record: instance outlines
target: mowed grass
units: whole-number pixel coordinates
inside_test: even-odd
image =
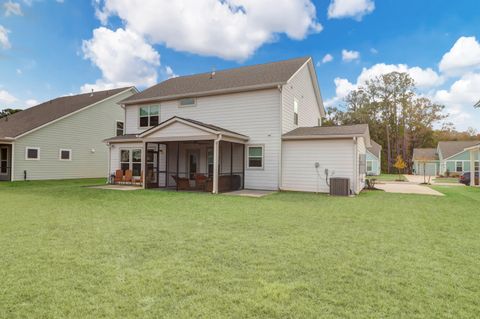
[[[444,193],[444,197],[387,194],[379,191],[365,193],[355,198],[336,198],[323,195],[295,193],[281,193],[258,199],[219,195],[150,191],[119,192],[82,187],[102,181],[85,180],[56,182],[0,183],[0,318],[476,318],[480,312],[480,189],[440,186],[434,188]]]
[[[433,181],[437,183],[446,183],[459,184],[459,178],[457,177],[438,177],[433,180]]]
[[[383,173],[377,176],[369,176],[366,178],[373,178],[378,180],[379,181],[406,181],[405,176],[404,178],[403,174],[387,174]]]

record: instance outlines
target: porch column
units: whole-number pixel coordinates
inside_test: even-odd
[[[475,186],[475,152],[472,148],[470,151],[470,186]]]
[[[213,188],[212,193],[217,194],[218,194],[218,189],[219,169],[219,150],[220,138],[222,137],[220,137],[214,140],[213,156],[214,154],[213,171]]]

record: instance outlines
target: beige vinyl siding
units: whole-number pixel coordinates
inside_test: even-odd
[[[207,138],[215,139],[216,136],[204,130],[187,125],[179,122],[176,122],[164,127],[160,130],[156,132],[153,132],[144,139],[151,140],[161,140],[163,137],[168,139],[178,137],[192,137],[199,136],[206,139]]]
[[[110,164],[110,174],[115,174],[115,171],[121,168],[120,163],[120,156],[121,150],[128,150],[141,149],[142,151],[142,159],[144,155],[143,152],[143,144],[141,143],[116,143],[109,146],[111,147]]]
[[[124,110],[116,103],[132,95],[132,91],[127,91],[121,94],[80,111],[56,122],[50,124],[18,139],[15,143],[14,159],[15,163],[13,175],[14,180],[23,180],[25,169],[27,173],[27,179],[31,180],[105,177],[108,165],[108,149],[103,140],[116,135],[116,121],[122,121],[124,117]],[[25,160],[26,147],[40,148],[40,160]],[[59,149],[67,149],[72,150],[72,161],[59,161]]]
[[[188,107],[180,107],[177,100],[160,103],[160,123],[176,115],[177,116],[192,119],[219,126],[247,136],[251,139],[246,144],[259,144],[265,146],[265,158],[264,169],[260,170],[245,169],[245,187],[253,189],[267,189],[276,190],[279,186],[279,174],[281,141],[280,112],[281,104],[280,99],[281,95],[278,89],[269,89],[231,94],[203,97],[197,97],[196,106]],[[138,106],[127,106],[126,126],[127,134],[138,133]]]
[[[354,176],[353,169],[354,145],[352,139],[346,139],[340,140],[305,140],[283,141],[283,145],[282,149],[283,157],[282,190],[314,192],[329,192],[329,187],[326,182],[325,169],[329,169],[329,171],[334,173],[332,177],[342,177],[349,178],[352,189]],[[315,168],[316,161],[320,164],[319,169]]]
[[[320,115],[319,106],[316,98],[314,86],[312,81],[316,81],[316,79],[312,79],[309,68],[307,63],[297,72],[287,84],[282,87],[282,132],[286,133],[298,127],[306,126],[307,127],[317,126]],[[294,125],[294,99],[298,100],[299,114],[298,125]]]

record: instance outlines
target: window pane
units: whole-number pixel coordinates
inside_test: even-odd
[[[155,126],[159,124],[159,117],[157,116],[151,116],[150,119],[150,126]]]
[[[8,152],[6,148],[2,148],[0,151],[0,158],[1,160],[5,160],[6,162],[7,158],[7,154]]]
[[[462,172],[463,170],[463,166],[462,164],[464,163],[460,162],[457,162],[456,165],[456,171],[458,172]]]
[[[141,150],[133,150],[132,153],[132,161],[135,162],[141,162]]]
[[[249,167],[262,167],[262,159],[260,158],[250,158],[249,161]]]
[[[141,164],[137,163],[133,163],[135,164],[132,164],[132,170],[133,176],[141,176]]]
[[[121,162],[129,162],[130,160],[130,151],[128,150],[121,150]]]
[[[183,106],[191,106],[195,105],[195,99],[193,98],[186,98],[188,99],[184,99],[180,100],[180,105]]]
[[[158,115],[159,113],[159,106],[152,106],[151,105],[149,114],[152,115]]]
[[[61,153],[61,159],[64,160],[69,160],[70,158],[70,151],[66,150],[62,150]]]
[[[37,159],[38,157],[38,150],[36,149],[28,149],[27,153],[27,157],[30,159]]]
[[[140,117],[140,127],[147,127],[149,126],[148,121],[148,117]]]
[[[0,161],[0,173],[5,173],[3,174],[7,173],[7,161]]]
[[[116,135],[119,136],[123,135],[124,127],[124,123],[122,122],[117,122],[116,127]]]
[[[125,172],[125,171],[129,169],[129,163],[121,163],[121,169],[123,172],[124,174]]]
[[[262,148],[260,147],[249,147],[249,157],[253,157],[253,156],[257,157],[261,157],[262,155]]]
[[[140,110],[140,116],[148,116],[149,114],[149,107],[141,107]]]

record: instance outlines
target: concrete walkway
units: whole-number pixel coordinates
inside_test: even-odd
[[[258,198],[262,197],[275,193],[275,191],[259,190],[253,190],[243,189],[245,190],[241,190],[223,193],[225,195],[241,196],[246,197],[253,197]]]
[[[375,187],[389,193],[415,194],[426,195],[439,196],[443,196],[445,195],[427,186],[408,182],[402,183],[392,183],[386,182],[381,184],[376,184]]]
[[[142,188],[141,186],[125,185],[105,185],[101,186],[92,186],[91,188],[108,190],[112,190],[127,191],[141,190]]]

